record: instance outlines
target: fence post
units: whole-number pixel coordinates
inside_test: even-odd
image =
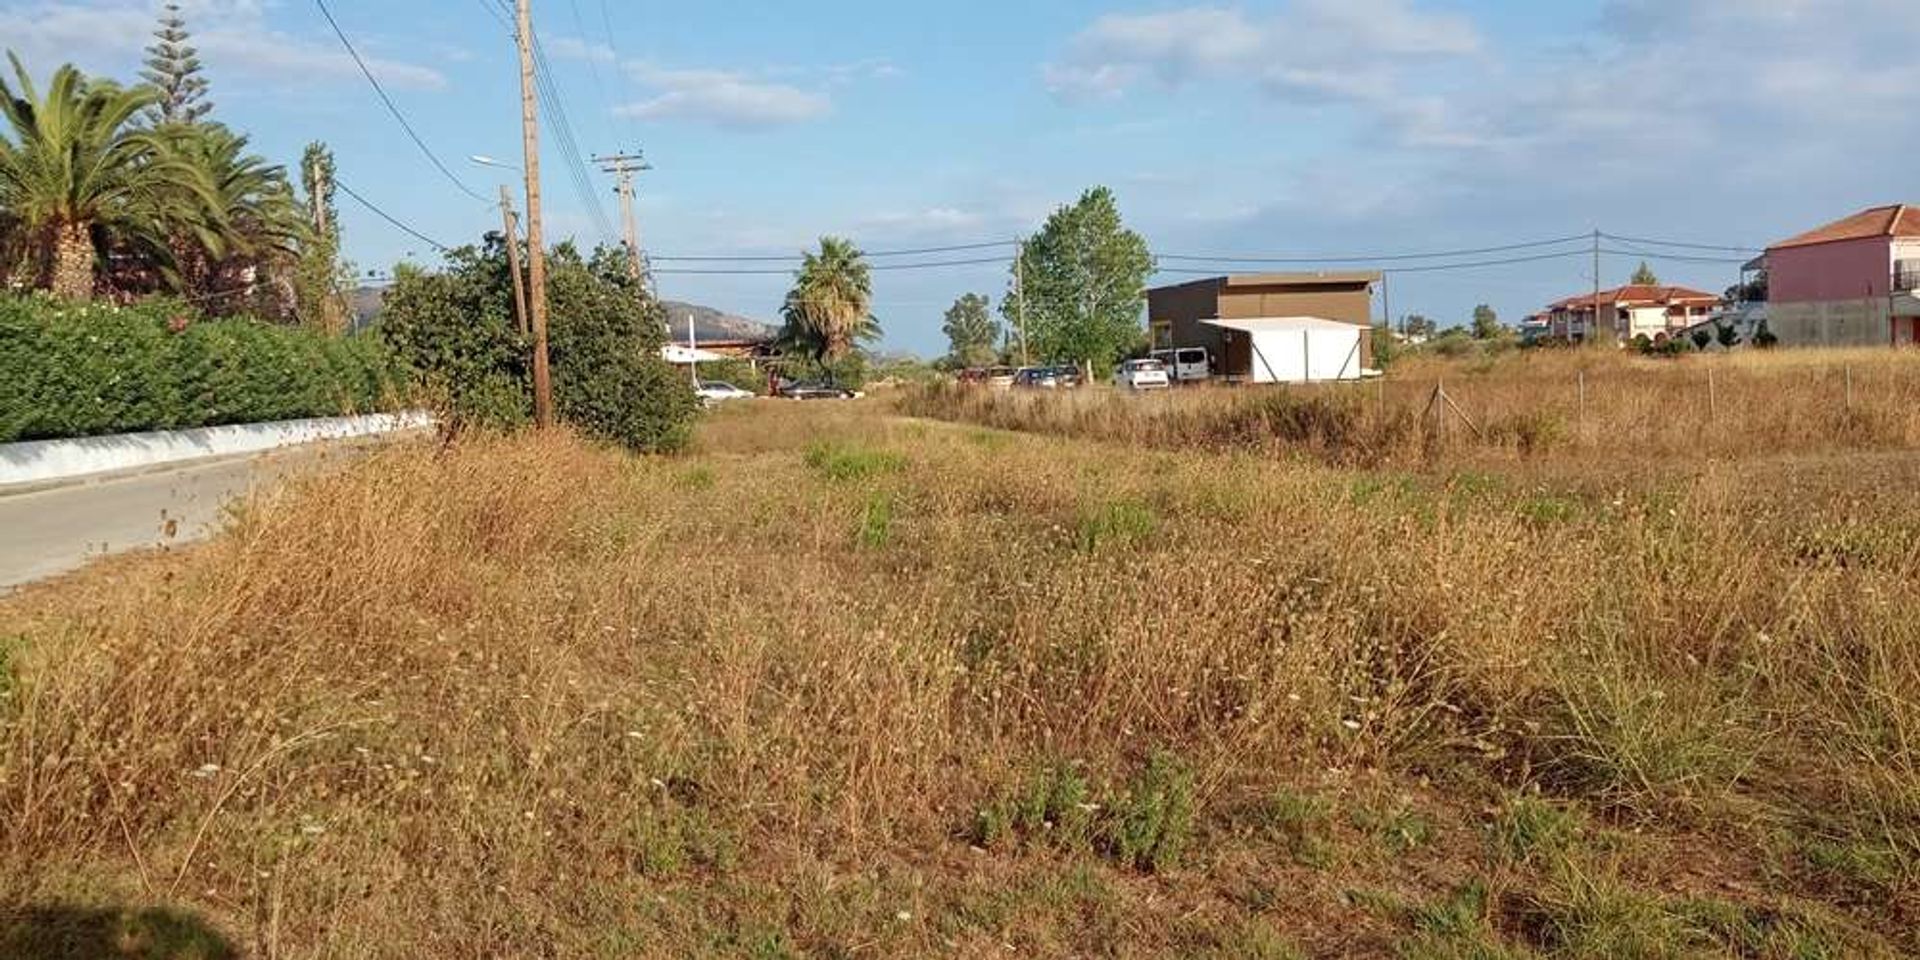
[[[1579,432],[1584,435],[1586,426],[1587,416],[1586,390],[1584,368],[1578,372],[1578,424]]]
[[[1717,421],[1717,394],[1713,367],[1709,367],[1708,372],[1709,403],[1710,419]]]
[[[1853,411],[1853,378],[1851,366],[1850,364],[1845,367],[1845,405],[1848,412]]]

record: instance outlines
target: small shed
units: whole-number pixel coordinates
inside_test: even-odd
[[[1209,319],[1201,322],[1222,330],[1229,376],[1253,383],[1292,383],[1359,380],[1363,377],[1364,355],[1363,338],[1369,334],[1369,327],[1325,318],[1298,316],[1232,319]]]

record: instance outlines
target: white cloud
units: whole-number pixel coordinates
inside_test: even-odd
[[[616,108],[616,114],[646,119],[687,119],[727,129],[752,130],[793,124],[825,117],[832,109],[832,101],[827,95],[788,84],[757,79],[738,72],[703,69],[668,69],[646,64],[630,64],[628,69],[635,79],[655,92],[648,98]]]
[[[1404,62],[1478,54],[1483,43],[1472,22],[1461,16],[1422,11],[1407,0],[1296,0],[1276,15],[1257,18],[1235,8],[1199,6],[1146,14],[1115,14],[1100,17],[1069,42],[1065,57],[1042,67],[1042,79],[1053,92],[1064,97],[1117,97],[1149,81],[1176,88],[1199,79],[1253,78],[1275,97],[1315,102],[1333,99],[1385,100],[1394,97]]]
[[[318,80],[349,80],[360,75],[348,52],[330,37],[300,38],[272,28],[266,23],[265,4],[257,0],[204,0],[182,4],[195,47],[217,83],[222,77],[302,86]],[[32,72],[47,74],[59,63],[70,62],[92,71],[130,77],[155,26],[155,9],[144,0],[109,0],[93,3],[47,0],[0,11],[0,34],[8,48],[18,51]],[[373,55],[371,37],[355,37],[369,68],[382,82],[398,88],[439,89],[446,86],[445,76],[429,67]]]
[[[645,60],[622,61],[609,45],[562,35],[544,39],[549,52],[557,58],[618,66],[622,72],[645,90],[645,96],[614,108],[615,115],[649,119],[683,119],[731,130],[758,130],[819,119],[832,113],[834,103],[830,92],[859,82],[887,80],[903,75],[900,67],[884,57],[820,65],[768,65],[751,71],[703,68],[670,68]]]
[[[573,36],[559,35],[549,37],[542,34],[542,43],[548,53],[557,58],[572,60],[589,61],[597,63],[613,63],[617,58],[616,52],[608,44],[586,41]]]

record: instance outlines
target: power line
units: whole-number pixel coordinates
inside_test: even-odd
[[[1650,246],[1660,246],[1690,249],[1746,253],[1750,254],[1765,252],[1760,248],[1704,244],[1622,236],[1602,232],[1601,236],[1606,239]]]
[[[1741,264],[1747,262],[1747,258],[1737,258],[1715,257],[1663,253],[1634,249],[1607,249],[1603,248],[1600,253],[1619,256],[1638,257],[1646,259],[1698,263],[1725,264]]]
[[[477,0],[483,10],[487,13],[511,36],[512,28],[500,7],[485,0]]]
[[[1575,250],[1569,251],[1527,256],[1444,264],[1390,268],[1379,271],[1384,274],[1395,274],[1436,272],[1538,262],[1584,255],[1589,251]],[[1161,268],[1158,273],[1179,274],[1216,275],[1224,271],[1214,269],[1183,268]]]
[[[861,256],[869,258],[924,255],[998,248],[1018,245],[1019,241],[1002,240],[908,249],[872,251],[864,250],[857,251]],[[783,255],[687,255],[675,256],[651,255],[649,259],[655,261],[670,262],[793,262],[805,260],[806,253]]]
[[[447,246],[436,241],[396,218],[363,197],[342,181],[336,177],[330,182],[359,203],[397,228],[443,253],[449,250]]]
[[[1490,247],[1406,254],[1342,256],[1290,257],[1245,257],[1178,254],[1157,254],[1158,258],[1164,260],[1222,263],[1267,263],[1332,264],[1411,261],[1482,255],[1553,246],[1590,239],[1591,234],[1549,240],[1533,241]]]
[[[616,234],[598,194],[594,189],[572,124],[550,63],[536,29],[530,38],[536,59],[536,83],[554,127],[558,143],[574,189],[602,236],[610,238]]]
[[[612,104],[607,92],[607,88],[603,82],[592,50],[588,48],[586,58],[590,75],[601,105],[607,117],[611,118],[613,114]],[[587,45],[587,31],[580,11],[579,0],[569,0],[572,15],[582,44]]]
[[[316,5],[358,67],[389,111],[407,134],[438,170],[460,190],[473,198],[484,202],[485,198],[464,184],[434,153],[419,135],[386,92],[355,48],[323,0],[314,0]]]
[[[794,270],[790,268],[670,268],[654,270],[655,274],[674,275],[693,275],[784,276],[793,274]],[[868,269],[877,272],[914,270],[1010,263],[1006,257],[953,260],[906,264],[881,264],[869,265]]]

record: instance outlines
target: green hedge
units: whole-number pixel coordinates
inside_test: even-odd
[[[388,350],[372,336],[332,337],[299,328],[269,325],[242,318],[203,320],[176,303],[154,302],[128,307],[70,304],[37,297],[0,297],[0,442],[84,436],[354,414],[391,409],[398,379]]]

